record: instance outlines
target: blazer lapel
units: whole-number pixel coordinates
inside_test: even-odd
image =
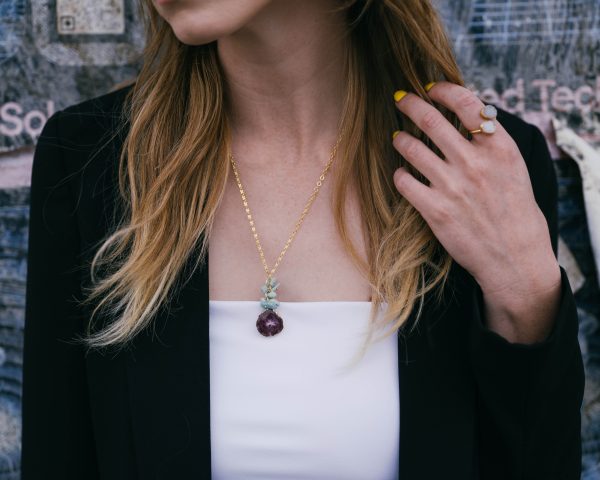
[[[148,328],[136,338],[127,361],[127,372],[130,390],[130,401],[136,457],[140,478],[166,479],[185,478],[211,479],[209,362],[208,285],[208,258],[204,266],[198,267],[189,280],[182,288],[168,311],[164,308],[156,318],[155,334]]]

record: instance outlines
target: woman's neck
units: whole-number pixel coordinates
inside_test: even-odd
[[[300,2],[285,0],[273,0],[242,28],[231,35],[218,39],[218,52],[227,80],[230,122],[234,138],[234,152],[244,146],[245,160],[259,167],[274,160],[267,158],[255,158],[247,152],[252,151],[252,143],[269,143],[273,155],[285,152],[284,162],[295,164],[330,150],[337,137],[337,130],[343,106],[344,63],[348,42],[345,12],[328,13],[339,2],[327,0],[304,0]],[[318,158],[320,164],[328,159]]]

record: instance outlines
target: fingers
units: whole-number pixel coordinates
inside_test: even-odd
[[[432,189],[417,179],[405,169],[401,167],[394,172],[393,179],[395,185],[397,189],[420,213],[427,222],[428,214],[435,202],[435,195]]]
[[[406,92],[399,90],[395,94],[396,107],[410,118],[415,124],[420,129],[427,135],[444,154],[447,160],[452,162],[452,159],[457,159],[472,148],[471,143],[466,139],[462,135],[442,114],[439,110],[415,94],[410,92]]]
[[[445,81],[441,81],[435,83],[428,91],[429,97],[436,102],[444,106],[454,112],[462,123],[468,130],[472,130],[480,128],[480,124],[487,120],[480,115],[481,110],[486,105],[472,91],[460,85]],[[485,141],[488,146],[492,142],[504,141],[502,139],[508,134],[499,122],[494,121],[496,129],[494,134],[479,133],[473,134],[473,141],[475,145]]]
[[[447,179],[447,170],[449,166],[446,162],[437,155],[419,139],[404,131],[396,131],[393,135],[393,145],[399,153],[421,173],[435,186],[444,184]]]

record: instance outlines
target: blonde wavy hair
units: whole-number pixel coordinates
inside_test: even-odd
[[[92,284],[83,303],[94,305],[84,341],[88,347],[123,346],[148,325],[161,306],[169,303],[179,287],[184,264],[194,255],[193,271],[204,264],[212,225],[230,173],[229,152],[229,132],[223,74],[214,42],[198,46],[183,45],[175,36],[169,24],[156,12],[150,0],[142,0],[140,6],[147,34],[141,70],[127,96],[121,116],[130,123],[120,156],[118,186],[123,214],[114,230],[107,234],[90,262]],[[392,180],[395,169],[403,165],[425,184],[429,182],[392,147],[391,132],[400,128],[423,140],[438,156],[443,154],[411,121],[396,109],[391,94],[398,88],[414,92],[432,104],[423,87],[428,81],[445,80],[464,86],[448,37],[437,12],[429,0],[340,0],[340,9],[346,9],[350,40],[345,61],[347,82],[340,131],[344,132],[338,152],[344,160],[333,180],[336,227],[350,256],[371,284],[373,290],[369,340],[376,327],[389,326],[384,337],[400,331],[419,302],[414,328],[421,314],[425,294],[437,286],[436,300],[440,300],[453,261],[415,208],[396,189]],[[347,232],[344,206],[347,190],[346,178],[355,179],[359,198],[368,258],[367,262],[362,261]],[[93,317],[102,310],[112,322],[93,332]],[[435,105],[464,136],[468,135],[453,112]],[[376,314],[384,301],[389,305],[380,319]],[[104,275],[96,275],[101,267]]]

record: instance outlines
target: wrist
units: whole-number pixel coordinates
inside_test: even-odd
[[[538,268],[534,276],[521,276],[503,289],[487,290],[482,286],[483,297],[485,304],[485,314],[487,327],[513,342],[524,343],[530,343],[542,341],[547,338],[554,324],[554,319],[560,299],[561,277],[560,267],[555,258],[554,261],[543,264],[543,268]]]

